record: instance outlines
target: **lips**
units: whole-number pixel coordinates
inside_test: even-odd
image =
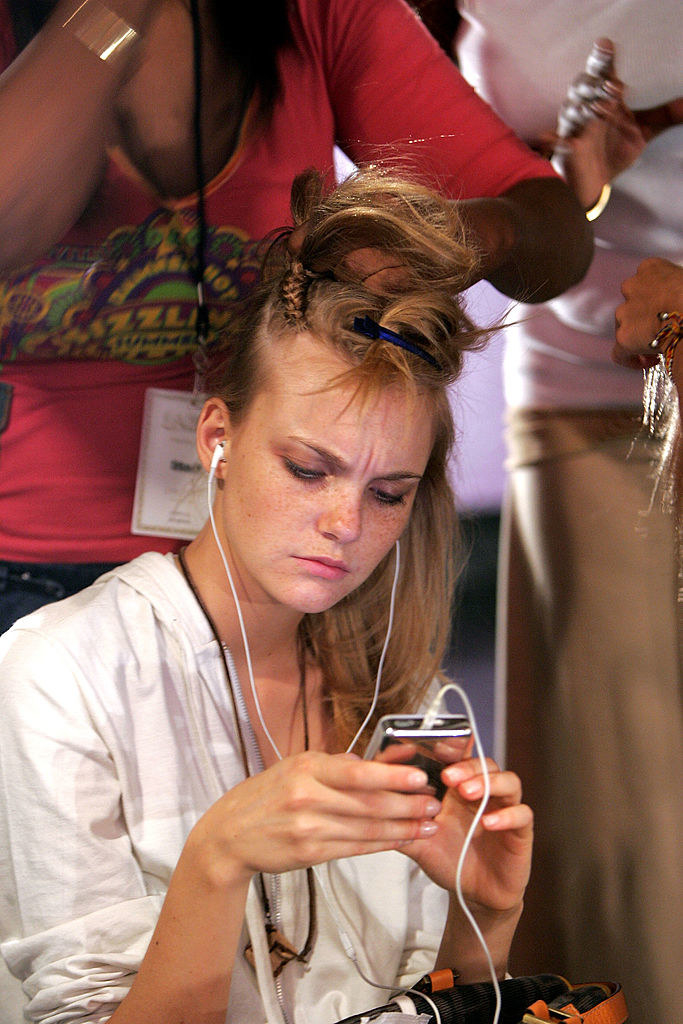
[[[326,579],[335,580],[344,578],[350,571],[349,567],[343,561],[321,556],[297,556],[297,560],[312,574]]]

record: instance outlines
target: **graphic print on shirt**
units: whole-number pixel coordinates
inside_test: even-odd
[[[0,362],[64,359],[117,360],[130,363],[169,362],[191,353],[196,345],[195,325],[197,296],[193,273],[196,263],[197,219],[195,210],[158,209],[137,226],[126,226],[113,231],[102,245],[56,246],[44,257],[0,283]],[[252,289],[258,277],[257,243],[239,229],[210,226],[207,231],[205,291],[213,332],[226,324],[232,304]]]

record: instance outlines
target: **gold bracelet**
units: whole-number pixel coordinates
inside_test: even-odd
[[[609,183],[606,183],[602,188],[599,198],[593,206],[587,210],[585,212],[586,219],[591,222],[595,220],[601,215],[608,203],[611,195],[611,187]]]
[[[62,28],[67,29],[84,45],[104,62],[121,55],[139,39],[139,34],[133,27],[98,0],[84,0],[63,24]]]

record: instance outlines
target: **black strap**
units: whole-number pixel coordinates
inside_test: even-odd
[[[0,434],[4,431],[8,425],[13,391],[12,385],[5,381],[0,381]]]

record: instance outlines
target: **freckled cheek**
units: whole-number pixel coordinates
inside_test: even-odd
[[[376,522],[369,524],[365,537],[368,554],[372,553],[377,555],[376,561],[379,562],[389,551],[402,534],[410,517],[410,510],[401,509],[394,515],[387,515]]]
[[[255,475],[249,466],[243,480],[243,485],[240,489],[238,501],[240,514],[253,525],[262,521],[266,523],[274,524],[275,519],[284,515],[292,509],[291,497],[284,493],[281,482],[276,475],[266,471]]]
[[[238,508],[238,517],[241,527],[256,544],[278,549],[291,549],[306,535],[312,519],[310,499],[295,492],[291,492],[279,485],[274,487],[264,487],[261,480],[261,486],[250,494],[242,495]]]

